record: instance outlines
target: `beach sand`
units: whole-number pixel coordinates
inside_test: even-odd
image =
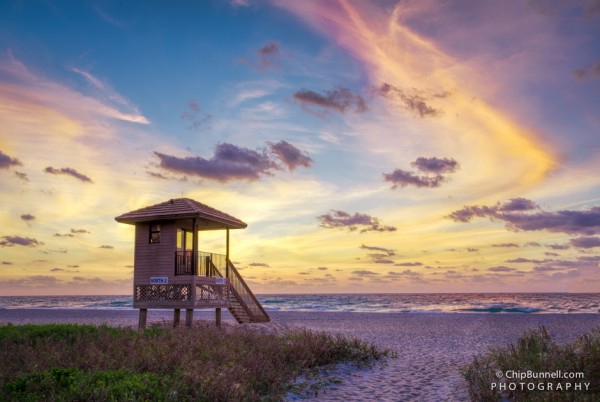
[[[403,401],[410,400],[427,401],[466,400],[466,393],[459,370],[476,354],[485,350],[490,346],[502,346],[515,341],[525,330],[546,326],[558,342],[573,341],[577,336],[600,326],[600,314],[482,314],[428,313],[414,314],[392,313],[306,312],[270,312],[272,324],[246,324],[250,329],[268,332],[284,330],[291,327],[301,327],[360,338],[378,345],[394,349],[398,352],[398,358],[389,359],[388,365],[370,370],[349,370],[343,367],[328,374],[342,380],[341,384],[332,385],[309,399],[323,401]],[[0,310],[0,324],[11,322],[15,324],[60,322],[130,326],[137,326],[137,310],[109,310],[16,309],[12,310]],[[149,325],[168,322],[172,316],[172,311],[150,310],[148,318]],[[214,312],[203,312],[195,311],[195,321],[214,320]],[[234,326],[234,321],[228,312],[224,312],[223,321],[226,326]]]

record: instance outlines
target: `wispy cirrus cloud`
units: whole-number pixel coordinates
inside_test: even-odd
[[[89,83],[94,90],[94,96],[102,101],[105,105],[100,109],[108,113],[113,117],[118,119],[140,124],[150,124],[149,120],[141,114],[138,108],[112,88],[110,84],[98,78],[85,69],[77,67],[72,67],[71,71],[84,78],[87,83]]]
[[[423,132],[433,144],[448,148],[460,143],[461,149],[456,148],[459,156],[469,156],[469,164],[479,168],[469,181],[477,183],[478,191],[506,191],[507,186],[524,188],[540,183],[555,168],[557,159],[549,145],[502,110],[494,107],[491,102],[484,100],[488,86],[479,70],[470,71],[469,63],[454,57],[439,43],[444,41],[429,29],[419,30],[421,19],[415,17],[415,13],[427,20],[445,21],[444,8],[433,3],[408,5],[401,1],[390,7],[362,1],[324,2],[307,0],[302,2],[275,1],[276,5],[289,11],[340,46],[361,62],[376,93],[387,96],[392,106],[385,118],[388,125],[374,123],[368,127],[374,129],[362,139],[367,146],[382,148],[381,144],[390,144],[389,149],[381,150],[391,157],[394,148],[408,145],[404,137],[393,130],[394,125],[416,133]],[[389,177],[400,183],[425,186],[437,186],[441,182],[435,179],[419,180],[419,175],[398,173]],[[513,162],[502,178],[494,176],[497,164],[508,158]],[[456,28],[456,24],[448,24],[445,28]],[[428,90],[419,90],[424,84]],[[375,99],[372,108],[376,114]],[[486,65],[477,66],[485,70]],[[325,95],[318,100],[324,102]]]
[[[392,226],[382,225],[379,221],[379,219],[369,215],[368,214],[358,213],[351,214],[340,210],[331,210],[331,212],[317,217],[321,227],[328,228],[346,228],[350,231],[355,231],[360,228],[360,233],[371,232],[369,231],[380,232],[392,232],[397,230],[397,228]]]

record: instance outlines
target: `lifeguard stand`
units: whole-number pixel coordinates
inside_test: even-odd
[[[123,214],[115,218],[117,222],[135,225],[133,307],[139,309],[139,328],[145,328],[148,309],[174,309],[173,326],[178,326],[181,309],[186,309],[186,326],[192,326],[194,308],[215,308],[216,324],[220,326],[221,316],[221,308],[227,308],[239,323],[258,322],[269,322],[269,316],[265,311],[230,260],[229,251],[229,230],[246,228],[247,224],[234,217],[191,199],[178,198]],[[198,251],[198,232],[208,230],[224,230],[226,238],[226,255]]]

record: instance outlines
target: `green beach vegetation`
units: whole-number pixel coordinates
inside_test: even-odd
[[[152,327],[142,331],[126,328],[72,324],[18,325],[0,325],[0,401],[171,401],[282,400],[295,378],[344,361],[360,367],[369,366],[394,354],[389,350],[384,350],[360,340],[304,330],[295,330],[279,334],[262,334],[242,328],[223,329],[212,326],[181,328]]]
[[[468,386],[469,399],[475,401],[600,401],[600,327],[568,344],[556,344],[544,326],[535,331],[528,331],[514,343],[502,348],[490,348],[488,352],[479,355],[462,371]]]

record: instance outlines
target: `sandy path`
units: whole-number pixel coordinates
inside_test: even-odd
[[[466,398],[461,382],[460,367],[469,361],[472,356],[492,345],[501,346],[513,341],[527,329],[545,325],[559,342],[571,341],[581,334],[600,326],[600,314],[501,314],[406,314],[299,312],[271,312],[274,327],[299,326],[357,337],[398,351],[399,358],[390,360],[386,367],[360,371],[340,371],[333,374],[344,382],[327,389],[311,400],[328,401],[401,401],[414,400],[423,401],[462,400]],[[0,310],[0,322],[26,323],[71,322],[128,326],[137,324],[137,312],[129,310]],[[169,321],[172,313],[168,311],[149,311],[148,323]],[[214,313],[196,312],[195,318],[212,320]],[[234,323],[229,314],[224,313],[224,323]],[[252,324],[260,328],[264,325]]]

